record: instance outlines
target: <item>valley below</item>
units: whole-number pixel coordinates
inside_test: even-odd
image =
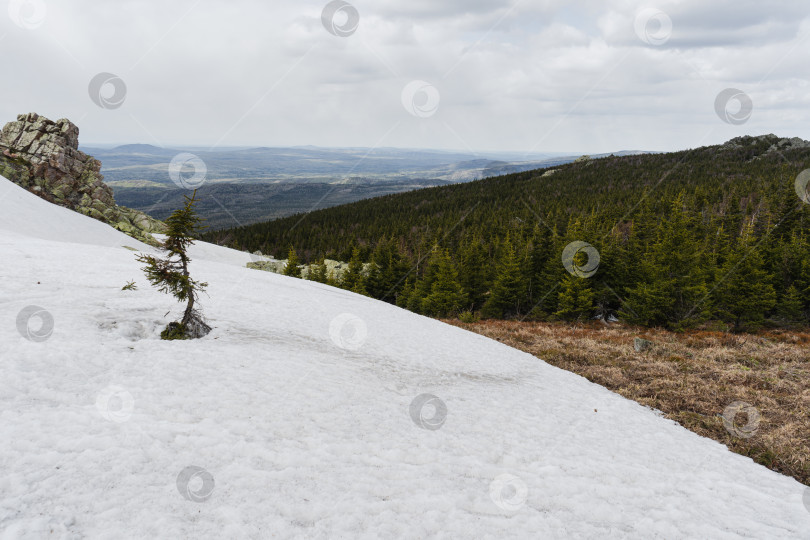
[[[237,227],[345,204],[371,198],[423,188],[455,184],[501,175],[570,163],[580,157],[575,155],[544,153],[466,153],[446,151],[381,148],[331,148],[303,147],[281,148],[228,148],[215,150],[199,148],[165,148],[144,144],[130,144],[111,148],[83,147],[84,151],[100,160],[105,181],[114,191],[116,200],[120,205],[147,213],[157,219],[164,219],[182,203],[190,188],[198,188],[199,210],[211,230]],[[169,170],[180,156],[187,160],[178,166],[178,177],[173,179]],[[641,153],[629,150],[616,155]]]
[[[197,196],[199,201],[198,207],[200,214],[205,218],[207,227],[214,230],[242,226],[355,202],[360,200],[413,190],[420,188],[448,184],[444,181],[426,180],[363,182],[336,184],[312,182],[244,183],[224,182],[205,185],[199,189]],[[116,201],[123,206],[142,211],[156,219],[165,220],[175,209],[183,204],[184,199],[189,193],[188,189],[150,186],[144,187],[119,187],[114,188]]]

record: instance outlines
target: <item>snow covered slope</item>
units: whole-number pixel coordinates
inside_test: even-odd
[[[810,538],[810,513],[801,502],[805,488],[592,383],[488,339],[335,288],[241,267],[249,256],[214,246],[196,245],[192,271],[211,285],[202,305],[214,329],[204,340],[164,343],[157,334],[180,308],[170,298],[149,288],[128,246],[150,249],[100,223],[49,204],[0,179],[0,533],[0,538],[504,538]],[[137,291],[120,290],[132,278],[140,285]]]
[[[108,226],[96,226],[94,220],[66,208],[54,205],[30,193],[21,187],[0,176],[0,229],[4,232],[23,233],[27,236],[46,240],[96,245],[127,245],[139,249],[146,249],[146,245],[119,232]]]

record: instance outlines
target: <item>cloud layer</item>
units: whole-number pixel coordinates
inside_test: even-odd
[[[119,0],[115,2],[12,0],[0,22],[0,50],[4,67],[0,121],[12,120],[18,113],[33,111],[55,118],[68,117],[81,127],[83,143],[143,142],[160,145],[387,146],[484,150],[605,152],[626,149],[670,150],[715,143],[742,134],[774,133],[810,139],[807,74],[810,7],[794,1],[662,0],[656,4],[627,0],[530,0],[508,1],[480,0],[357,0],[333,7],[335,25],[345,26],[354,9],[360,18],[356,30],[344,38],[330,33],[321,21],[326,2],[236,0],[226,3],[209,0]],[[727,87],[742,90],[754,105],[749,119],[738,125],[724,122],[714,108],[717,95]],[[90,98],[89,85],[100,72],[116,75],[127,89],[120,104],[113,84],[102,85],[101,96]]]

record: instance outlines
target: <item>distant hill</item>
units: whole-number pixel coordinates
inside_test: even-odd
[[[130,144],[115,147],[115,148],[108,150],[102,150],[94,149],[94,151],[106,154],[115,154],[119,153],[124,154],[139,154],[159,156],[175,156],[179,151],[171,149],[159,147],[147,144]]]
[[[206,180],[201,190],[200,212],[214,228],[232,227],[418,188],[470,181],[501,174],[557,165],[575,160],[579,156],[525,156],[523,161],[515,161],[516,154],[506,154],[500,158],[489,154],[480,156],[455,152],[386,148],[317,148],[313,147],[225,149],[216,151],[160,148],[144,144],[132,144],[109,149],[89,148],[85,150],[102,162],[102,172],[121,204],[145,212],[162,219],[181,203],[185,192],[172,182],[168,173],[169,162],[181,152],[193,152],[206,164]]]
[[[732,326],[807,323],[810,317],[810,214],[797,193],[797,175],[810,166],[810,142],[769,136],[736,138],[725,144],[665,154],[615,156],[598,159],[583,157],[571,163],[465,183],[391,195],[254,225],[207,233],[206,240],[267,253],[284,253],[292,245],[304,260],[356,258],[386,266],[387,286],[368,293],[422,313],[440,316],[465,310],[495,317],[571,318],[620,316],[627,321],[678,328],[713,319]],[[439,273],[450,273],[444,291],[457,280],[463,294],[452,297],[464,300],[437,310],[424,304]],[[598,271],[579,281],[579,266],[590,270],[591,261]],[[574,246],[566,264],[566,247]]]
[[[561,155],[537,154],[522,156],[512,153],[486,153],[482,154],[393,148],[328,148],[306,147],[276,148],[268,147],[211,149],[179,148],[163,148],[147,144],[129,144],[110,148],[82,147],[83,151],[102,161],[106,182],[113,187],[174,187],[167,173],[170,161],[181,152],[190,152],[199,157],[206,165],[208,183],[232,182],[241,183],[331,183],[351,177],[371,178],[379,182],[423,179],[452,181],[468,181],[509,172],[516,172],[570,162],[576,159],[579,155]]]
[[[448,181],[425,180],[374,182],[359,178],[352,178],[341,184],[311,183],[239,183],[227,182],[203,185],[198,191],[198,212],[206,219],[206,226],[212,229],[220,229],[270,220],[319,209],[327,208],[368,198],[407,191],[428,186],[447,185]],[[119,187],[115,189],[115,199],[130,208],[139,209],[158,219],[164,219],[183,204],[184,197],[190,193],[187,189],[155,187]]]
[[[481,155],[467,153],[391,148],[323,148],[309,147],[275,148],[270,147],[209,149],[181,148],[162,148],[146,144],[130,144],[111,148],[85,147],[84,151],[102,161],[106,182],[113,187],[124,186],[173,186],[167,172],[170,161],[181,152],[190,152],[198,156],[207,166],[207,183],[231,182],[246,183],[269,182],[304,183],[330,183],[350,177],[368,177],[380,182],[422,179],[464,181],[482,178],[491,163],[501,161],[512,162],[509,157],[489,154]],[[547,154],[537,154],[524,158],[524,162],[534,162],[541,167],[543,160],[555,157]]]

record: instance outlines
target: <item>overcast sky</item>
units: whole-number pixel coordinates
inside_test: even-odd
[[[5,0],[9,12],[0,14],[1,92],[0,123],[14,119],[18,113],[34,111],[52,118],[68,117],[80,127],[82,144],[145,143],[159,145],[254,146],[385,146],[489,151],[594,153],[627,149],[676,150],[717,143],[739,135],[771,133],[810,139],[810,4],[805,0],[662,0],[654,3],[629,0],[353,0],[347,5],[308,0],[59,0]],[[729,87],[743,92],[730,100],[717,114],[716,97]],[[89,85],[100,72],[116,76],[106,84],[97,78],[94,98]]]

